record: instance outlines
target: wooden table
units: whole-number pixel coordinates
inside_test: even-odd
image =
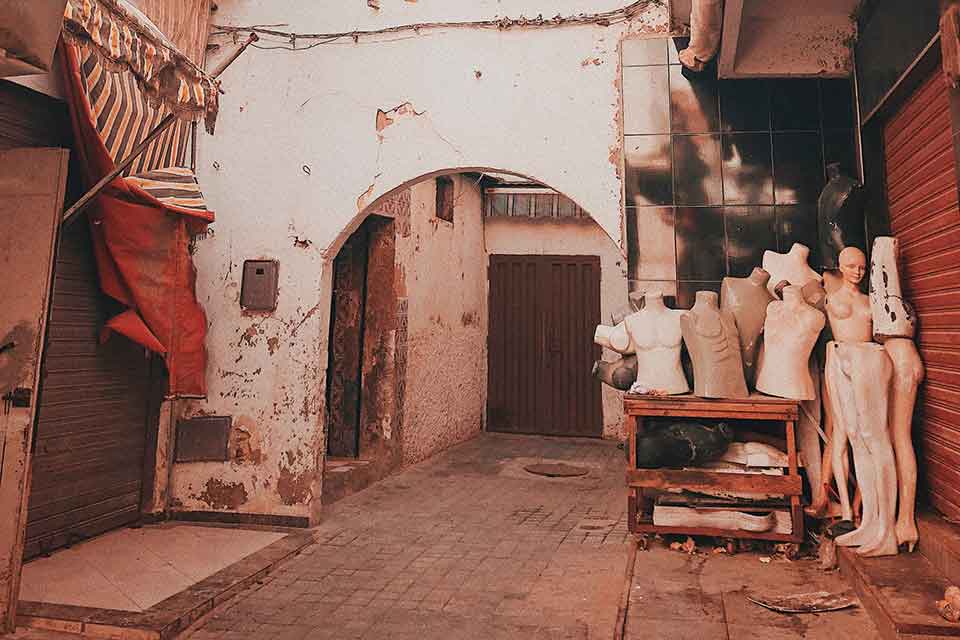
[[[802,542],[804,537],[803,513],[801,508],[802,482],[799,471],[795,429],[799,414],[799,402],[755,394],[746,399],[708,399],[687,395],[659,397],[627,394],[624,399],[629,458],[626,481],[630,491],[628,498],[628,519],[630,531],[634,533],[680,534],[773,540],[787,542]],[[645,417],[704,418],[716,420],[752,420],[771,425],[784,424],[787,449],[788,467],[784,475],[776,476],[761,474],[715,472],[704,470],[638,469],[636,461],[636,436],[643,433]],[[652,502],[642,494],[646,490],[684,489],[693,491],[711,489],[784,495],[789,498],[792,527],[791,534],[753,532],[712,528],[655,526],[652,522]],[[732,506],[730,510],[744,510]]]

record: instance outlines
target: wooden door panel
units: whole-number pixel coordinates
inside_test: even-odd
[[[490,259],[488,428],[493,431],[555,435],[600,436],[602,428],[599,383],[589,374],[596,355],[592,342],[593,329],[599,321],[599,258],[594,256],[495,256]]]
[[[68,155],[67,150],[31,148],[0,151],[0,262],[6,286],[0,308],[0,396],[7,396],[0,409],[0,510],[5,514],[0,521],[0,633],[12,629],[19,586],[29,482],[29,460],[36,403],[40,356],[45,334],[55,239],[63,207]]]

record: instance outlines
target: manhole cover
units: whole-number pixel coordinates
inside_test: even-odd
[[[586,468],[562,463],[540,463],[525,466],[524,468],[527,472],[548,477],[576,477],[585,475],[590,471]]]

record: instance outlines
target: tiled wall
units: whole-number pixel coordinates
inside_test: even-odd
[[[825,181],[825,164],[839,161],[848,174],[854,169],[852,88],[847,80],[716,80],[716,71],[693,74],[679,64],[675,53],[685,45],[668,38],[626,40],[623,45],[623,69],[626,224],[631,291],[655,288],[677,297],[677,307],[690,307],[696,290],[718,290],[723,276],[747,276],[767,249],[786,251],[797,241],[817,251],[817,200]],[[815,254],[810,265],[818,266]]]

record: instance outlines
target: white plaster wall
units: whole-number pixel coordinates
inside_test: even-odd
[[[601,269],[601,320],[609,324],[611,314],[627,306],[628,302],[627,262],[616,245],[593,220],[555,220],[543,218],[486,217],[484,221],[484,235],[487,254],[538,255],[595,255],[600,257]],[[602,385],[603,421],[603,437],[620,439],[623,435],[622,393],[606,385]],[[612,352],[606,352],[603,358],[613,360],[618,356]],[[591,342],[592,334],[582,338]]]
[[[421,175],[450,168],[485,167],[525,174],[565,193],[590,212],[610,238],[621,239],[619,41],[626,33],[666,33],[667,6],[657,3],[631,23],[546,29],[451,29],[399,34],[319,46],[307,51],[249,49],[221,76],[225,93],[215,136],[200,135],[197,172],[209,205],[218,215],[211,234],[197,246],[198,294],[209,318],[208,399],[178,403],[177,413],[231,415],[245,431],[256,455],[244,462],[176,464],[170,474],[169,502],[175,509],[241,511],[305,516],[320,490],[318,469],[324,448],[322,420],[330,305],[330,262],[369,204]],[[285,24],[297,32],[334,32],[427,21],[570,14],[608,10],[628,4],[621,0],[480,0],[473,2],[382,0],[376,12],[360,0],[333,3],[310,0],[222,0],[212,22],[227,25]],[[280,303],[275,313],[257,316],[243,315],[238,303],[242,261],[259,257],[280,260]],[[390,111],[407,102],[412,107],[378,132],[377,110]],[[208,57],[211,68],[230,52],[233,41],[227,36],[213,36],[222,49]],[[281,46],[263,39],[260,46]]]
[[[455,207],[453,225],[434,216],[436,188],[434,179],[416,184],[411,191],[411,236],[397,240],[398,261],[403,268],[408,308],[408,345],[402,447],[404,465],[418,462],[443,449],[472,437],[482,431],[486,400],[487,364],[487,268],[484,249],[480,191],[474,181],[454,175]]]

